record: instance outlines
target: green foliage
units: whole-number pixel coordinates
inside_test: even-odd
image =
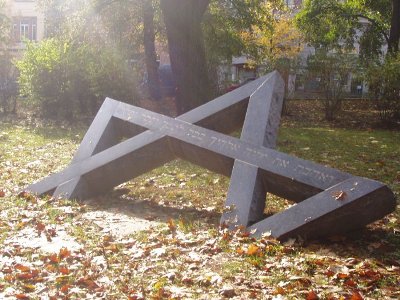
[[[381,0],[377,1],[367,0],[350,0],[346,1],[326,0],[305,0],[303,8],[296,17],[297,26],[303,31],[308,41],[315,47],[323,47],[329,49],[353,50],[355,41],[359,41],[361,46],[360,50],[363,57],[368,58],[382,54],[381,49],[382,44],[388,40],[388,34],[390,26],[391,7],[390,0]]]
[[[215,0],[210,3],[209,9],[204,18],[204,29],[206,42],[209,54],[214,56],[221,60],[231,61],[232,56],[239,56],[250,51],[255,52],[255,45],[247,43],[242,36],[243,31],[251,31],[253,26],[257,26],[261,28],[266,28],[270,26],[270,21],[272,17],[270,13],[266,8],[263,1],[248,1],[222,0]]]
[[[302,50],[303,40],[301,34],[293,24],[292,12],[285,5],[282,0],[259,1],[215,0],[210,3],[208,12],[205,14],[203,29],[204,30],[208,59],[211,65],[220,65],[221,63],[231,63],[232,57],[246,55],[249,65],[263,65],[265,70],[260,71],[263,72],[278,69],[287,82],[289,74],[297,64],[296,60],[298,53]],[[223,84],[230,84],[229,80],[228,82]]]
[[[215,0],[210,3],[208,11],[204,18],[204,30],[208,55],[213,57],[220,61],[230,61],[233,56],[248,55],[259,61],[259,55],[264,57],[265,53],[259,39],[249,39],[244,33],[252,35],[261,32],[272,32],[275,19],[274,15],[276,11],[285,9],[281,0],[264,1],[260,0],[255,1],[219,0]]]
[[[76,44],[60,39],[53,38],[45,40],[38,44],[28,43],[23,59],[17,62],[17,66],[20,72],[19,81],[21,94],[34,104],[39,106],[42,114],[49,118],[59,118],[72,120],[78,114],[93,114],[107,95],[123,101],[132,102],[134,98],[134,77],[127,68],[124,60],[108,49],[97,50],[85,43]]]
[[[306,0],[303,8],[296,17],[297,25],[304,33],[307,39],[314,47],[335,48],[339,48],[343,47],[353,48],[355,30],[358,26],[358,22],[352,18],[340,17],[344,13],[342,4],[335,0]]]
[[[133,29],[137,24],[138,13],[133,14],[133,8],[139,4],[135,1],[125,8],[123,4],[105,1],[79,1],[41,0],[37,2],[45,15],[47,39],[38,44],[27,43],[27,49],[22,60],[18,62],[20,91],[23,96],[38,109],[43,116],[50,118],[72,119],[79,115],[89,116],[94,114],[106,96],[133,104],[136,94],[137,70],[131,65],[132,53],[140,48],[135,41],[137,34]]]
[[[347,83],[349,74],[356,68],[356,59],[354,55],[343,53],[329,53],[323,50],[318,50],[316,54],[308,58],[307,71],[307,76],[311,78],[319,78],[320,87],[324,93],[325,118],[328,120],[333,120],[336,113],[340,111],[344,88]]]
[[[4,113],[15,112],[16,110],[16,98],[18,93],[17,89],[16,78],[16,69],[12,60],[12,56],[11,56],[9,51],[5,50],[0,52],[0,111]]]
[[[388,55],[383,62],[377,61],[371,63],[367,70],[366,77],[369,84],[369,88],[377,104],[378,110],[379,108],[381,120],[386,121],[396,121],[400,120],[400,52],[395,55]]]

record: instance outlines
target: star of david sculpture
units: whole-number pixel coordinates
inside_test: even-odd
[[[256,237],[269,231],[273,237],[282,240],[299,237],[311,239],[338,234],[360,228],[387,215],[395,209],[396,203],[394,195],[386,185],[370,179],[355,176],[274,150],[279,126],[284,90],[283,80],[275,71],[177,117],[173,118],[107,98],[103,104],[87,132],[70,165],[63,170],[27,187],[27,190],[40,195],[47,194],[57,197],[84,199],[105,193],[114,187],[162,165],[176,158],[180,158],[229,177],[230,181],[225,207],[220,221],[232,227],[243,226]],[[267,192],[294,202],[290,208],[268,217],[264,217],[264,208],[268,203]],[[227,135],[242,127],[241,136],[237,138]]]

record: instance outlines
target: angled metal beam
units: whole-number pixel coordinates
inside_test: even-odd
[[[277,72],[273,72],[256,80],[241,88],[219,97],[213,101],[197,108],[178,117],[178,119],[201,125],[203,127],[215,130],[221,132],[229,133],[240,128],[243,121],[249,96],[260,86],[279,76]],[[118,124],[118,120],[112,116],[118,103],[110,99],[106,99],[84,137],[71,163],[72,164],[78,162],[106,149],[116,144],[121,136],[123,136],[123,124]],[[40,190],[35,191],[40,194],[44,193],[51,194],[56,197],[74,198],[81,199],[88,198],[104,191],[105,190],[90,187],[84,178],[75,178],[58,186],[55,190],[44,191]],[[153,164],[161,165],[173,159],[174,155],[164,151],[162,155],[155,157]],[[130,136],[136,135],[144,130],[137,129],[136,132],[130,132]],[[160,135],[160,139],[165,138]]]
[[[225,210],[221,218],[221,223],[225,223],[232,228],[238,225],[242,225],[247,226],[261,220],[264,216],[264,212],[267,190],[260,175],[258,166],[250,164],[240,160],[235,160],[233,167],[225,205]],[[284,94],[284,83],[280,75],[275,77],[261,85],[250,97],[241,135],[240,139],[255,145],[261,145],[270,148],[275,148],[280,120]]]
[[[223,215],[222,222],[236,217],[235,225],[241,224],[247,226],[254,222],[249,228],[255,230],[255,236],[269,230],[274,237],[281,239],[298,236],[312,238],[358,228],[380,218],[394,210],[396,203],[393,193],[383,183],[355,176],[273,150],[275,144],[281,106],[282,82],[276,72],[271,74],[174,119],[107,98],[102,108],[89,130],[69,167],[30,186],[26,189],[39,194],[65,195],[69,197],[84,198],[103,193],[117,185],[151,170],[177,157],[187,160],[232,178],[226,206],[234,205],[233,210]],[[266,191],[298,203],[282,212],[264,219],[262,215]],[[238,128],[245,118],[241,139],[224,134]],[[121,135],[129,139],[120,141]],[[245,114],[249,97],[249,105]]]

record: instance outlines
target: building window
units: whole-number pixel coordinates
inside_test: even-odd
[[[37,39],[37,28],[36,24],[32,24],[31,36],[31,40],[34,41],[38,40]]]
[[[13,20],[13,37],[16,42],[21,42],[26,39],[33,41],[37,41],[37,17],[14,17]]]
[[[20,26],[20,38],[21,40],[25,39],[29,39],[29,24],[25,23],[22,23],[21,21]]]

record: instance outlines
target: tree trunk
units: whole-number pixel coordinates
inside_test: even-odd
[[[400,0],[392,0],[392,14],[390,31],[389,38],[388,49],[390,53],[396,53],[399,51],[400,29]]]
[[[154,15],[153,0],[145,0],[143,3],[143,38],[145,54],[145,61],[148,78],[147,82],[149,91],[151,98],[157,100],[161,98],[160,91],[160,84],[159,79],[157,58],[156,54],[155,45]]]
[[[161,0],[161,6],[167,33],[169,52],[172,70],[177,84],[177,97],[176,101],[178,109],[178,113],[182,113],[192,109],[210,100],[212,96],[212,86],[209,79],[204,42],[201,25],[202,18],[209,4],[209,0]]]

